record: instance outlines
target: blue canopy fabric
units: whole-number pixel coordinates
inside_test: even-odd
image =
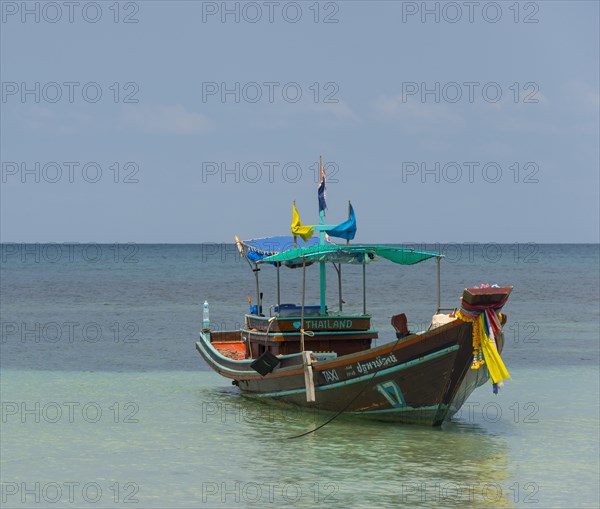
[[[251,262],[256,263],[266,257],[278,254],[295,248],[293,236],[277,236],[271,237],[239,241],[244,250],[245,255]],[[299,237],[296,238],[297,247],[307,247],[319,245],[319,239],[317,235],[306,242]]]

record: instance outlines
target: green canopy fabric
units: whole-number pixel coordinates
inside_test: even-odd
[[[412,250],[414,249],[382,245],[319,245],[292,249],[262,259],[257,263],[280,262],[290,262],[296,265],[304,262],[321,262],[352,263],[361,264],[376,260],[377,256],[402,265],[410,265],[422,262],[428,259],[443,256],[436,252]]]

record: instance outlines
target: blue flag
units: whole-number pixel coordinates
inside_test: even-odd
[[[326,198],[325,189],[325,172],[322,166],[321,168],[321,182],[318,188],[318,190],[319,212],[324,211],[327,209],[325,198]]]
[[[349,210],[349,218],[345,221],[336,226],[331,229],[326,231],[329,236],[341,238],[348,240],[353,240],[356,234],[357,228],[356,220],[354,210],[351,204]]]

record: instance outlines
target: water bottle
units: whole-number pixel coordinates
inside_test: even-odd
[[[209,305],[207,301],[205,300],[203,307],[203,329],[209,329],[210,327],[209,312]]]

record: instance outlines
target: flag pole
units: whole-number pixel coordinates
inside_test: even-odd
[[[294,243],[294,248],[297,248],[297,239],[295,234],[293,235]],[[293,204],[294,208],[296,207],[295,200],[293,200]]]
[[[348,200],[348,219],[350,219],[350,200]],[[346,245],[349,245],[350,242],[348,238],[346,241]]]

